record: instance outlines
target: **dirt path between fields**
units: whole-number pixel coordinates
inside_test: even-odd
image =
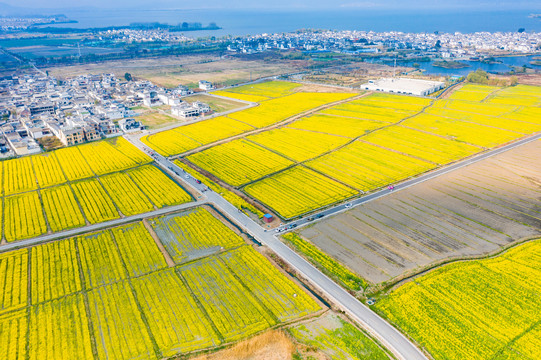
[[[160,239],[152,227],[149,223],[147,219],[143,219],[143,224],[154,240],[156,244],[162,253],[168,266],[170,267],[174,267],[176,265],[169,253],[168,253]]]

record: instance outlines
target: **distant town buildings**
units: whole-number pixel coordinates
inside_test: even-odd
[[[372,80],[360,86],[361,90],[367,90],[380,91],[392,93],[405,94],[421,96],[427,96],[446,87],[444,82],[417,79],[401,78],[384,78],[377,80]]]
[[[206,91],[214,89],[214,85],[210,82],[205,80],[200,80],[199,83],[199,88],[202,90]]]
[[[171,90],[160,87],[148,81],[126,81],[119,79],[113,74],[81,75],[61,81],[38,71],[30,73],[17,74],[0,81],[0,157],[31,154],[42,151],[39,142],[49,137],[55,137],[65,146],[75,145],[144,129],[144,125],[134,117],[138,115],[132,108],[139,106],[153,108],[165,105],[170,106],[172,115],[184,118],[189,118],[208,114],[212,111],[208,105],[197,101],[192,103],[182,101],[180,97],[192,94],[193,91],[181,85]],[[209,81],[202,84],[214,88]],[[169,111],[165,108],[158,111]]]
[[[529,53],[538,51],[541,44],[541,33],[531,32],[501,32],[491,33],[487,32],[465,33],[408,33],[392,31],[388,32],[360,31],[304,31],[291,33],[263,34],[236,38],[227,48],[230,52],[245,53],[249,54],[271,50],[286,50],[291,49],[309,52],[339,52],[349,54],[379,53],[385,50],[410,50],[407,56],[413,58],[427,56],[435,56],[445,58],[464,58],[475,57],[493,53],[494,51],[516,53]]]

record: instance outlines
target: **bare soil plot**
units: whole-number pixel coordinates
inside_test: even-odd
[[[96,74],[103,73],[112,73],[121,78],[127,72],[137,79],[145,79],[165,87],[175,87],[181,84],[196,87],[199,80],[204,79],[218,84],[229,85],[263,77],[271,76],[298,71],[299,67],[290,61],[275,60],[271,61],[259,60],[243,60],[232,58],[225,58],[213,54],[195,55],[176,56],[147,59],[122,60],[80,65],[60,67],[54,67],[47,69],[54,77],[63,78],[90,73]]]
[[[218,113],[233,110],[245,106],[247,104],[236,101],[209,95],[197,94],[198,95],[189,96],[182,99],[183,101],[191,103],[198,101],[208,104],[213,111]]]
[[[496,251],[502,247],[516,241],[541,235],[541,144],[540,140],[499,155],[358,207],[298,231],[302,237],[309,240],[362,277],[375,284],[418,271],[428,266],[448,259],[482,255]]]

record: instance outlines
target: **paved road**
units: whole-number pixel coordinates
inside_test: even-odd
[[[470,158],[430,172],[415,178],[394,185],[394,189],[391,191],[387,189],[381,190],[351,201],[346,204],[341,204],[323,211],[311,214],[300,219],[287,224],[279,229],[284,229],[283,233],[291,231],[295,228],[305,226],[324,217],[346,211],[350,208],[363,204],[404,189],[453,171],[491,157],[528,143],[534,141],[541,139],[541,133],[540,133],[493,150],[488,151]]]
[[[26,246],[59,238],[68,237],[158,215],[206,203],[211,203],[227,215],[257,240],[271,249],[314,286],[376,338],[400,360],[427,360],[426,356],[400,332],[339,286],[279,240],[273,232],[267,231],[224,199],[218,194],[208,190],[206,185],[197,183],[194,178],[175,165],[166,158],[156,154],[154,157],[157,163],[167,171],[176,173],[183,183],[205,195],[204,200],[162,209],[147,213],[110,221],[103,223],[34,238],[0,246],[0,251]],[[531,137],[479,155],[470,159],[446,167],[396,185],[394,191],[398,191],[495,155],[536,140],[541,139],[541,133]],[[355,206],[391,194],[387,189],[364,196],[349,203]],[[345,211],[348,207],[343,204],[318,213],[325,216]],[[138,137],[126,137],[137,147],[148,152],[148,148],[139,141]],[[310,223],[305,218],[293,223],[301,226]]]
[[[153,156],[157,163],[167,171],[176,173],[186,185],[206,195],[208,203],[212,204],[234,221],[258,241],[267,246],[291,266],[304,278],[317,288],[330,300],[355,320],[376,338],[400,360],[426,360],[425,355],[401,333],[346,291],[283,243],[276,237],[274,232],[268,231],[255,222],[218,194],[208,190],[205,184],[200,184],[191,175],[187,174],[180,168],[163,156],[156,154]],[[136,138],[131,138],[131,142],[147,153],[149,149]]]
[[[131,216],[100,223],[78,228],[68,230],[40,236],[35,238],[8,243],[0,246],[0,253],[11,250],[57,239],[73,237],[74,236],[107,228],[118,226],[123,224],[142,220],[146,218],[153,217],[195,206],[209,203],[205,199],[192,202],[164,208],[149,212]]]

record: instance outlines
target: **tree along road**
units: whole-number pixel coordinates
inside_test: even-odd
[[[152,151],[154,160],[167,171],[175,173],[185,184],[206,195],[208,202],[212,204],[243,228],[258,241],[267,246],[299,273],[299,275],[316,287],[330,300],[356,321],[369,332],[400,360],[427,360],[426,356],[411,342],[396,329],[325,275],[283,243],[272,233],[263,228],[215,192],[207,191],[208,187],[186,173],[168,159]],[[129,138],[132,143],[144,151],[148,152],[149,148],[142,144],[137,137]]]

